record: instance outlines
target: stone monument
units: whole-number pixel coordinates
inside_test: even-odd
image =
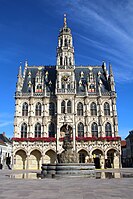
[[[72,143],[70,134],[68,129],[68,125],[67,124],[65,136],[63,141],[63,145],[62,146],[64,150],[63,152],[57,155],[57,163],[53,164],[42,164],[42,171],[41,173],[42,177],[53,176],[80,176],[95,177],[95,168],[94,163],[79,163],[79,154],[75,151],[73,149],[73,145]]]

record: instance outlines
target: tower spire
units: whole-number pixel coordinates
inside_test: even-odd
[[[18,76],[21,77],[22,77],[22,62],[20,62],[19,71]]]
[[[115,91],[115,86],[114,77],[113,73],[112,66],[113,65],[109,64],[109,79],[111,90],[111,91]]]
[[[66,28],[67,27],[66,14],[65,12],[64,17],[64,27]]]

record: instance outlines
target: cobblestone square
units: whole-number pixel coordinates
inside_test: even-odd
[[[10,178],[9,176],[13,176],[24,173],[24,172],[28,175],[29,172],[36,172],[34,171],[20,171],[4,170],[0,170],[0,199],[34,199],[32,198],[41,199],[132,199],[133,193],[133,177],[123,178],[100,179],[92,179],[85,177],[61,177],[55,178],[35,179],[25,179],[13,178],[15,177]],[[124,169],[115,171],[116,172],[133,173],[133,169]],[[103,171],[101,170],[95,172],[97,173]],[[108,172],[105,169],[103,172]]]

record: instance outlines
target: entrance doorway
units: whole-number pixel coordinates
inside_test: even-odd
[[[100,163],[100,158],[99,157],[95,157],[94,160],[95,167],[96,169],[100,169],[101,168]]]
[[[79,163],[85,163],[87,161],[85,161],[87,154],[88,153],[84,150],[81,150],[77,153],[79,153]]]
[[[103,152],[101,150],[97,149],[95,149],[92,153],[95,166],[96,169],[100,169],[101,168],[101,164],[100,159],[101,161],[101,156],[103,156]]]
[[[119,153],[114,149],[110,149],[109,151],[108,149],[107,155],[107,159],[106,160],[107,164],[105,165],[107,169],[108,168],[115,168],[120,166],[118,166],[119,164],[119,157],[115,155]]]

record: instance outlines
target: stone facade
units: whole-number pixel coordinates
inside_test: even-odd
[[[133,167],[133,130],[131,130],[130,132],[129,130],[129,135],[125,138],[126,142],[126,167]]]
[[[26,60],[23,75],[21,66],[20,65],[15,96],[15,112],[14,127],[13,150],[13,165],[14,169],[40,169],[42,163],[54,162],[57,161],[57,154],[63,152],[62,143],[66,130],[70,133],[73,145],[73,150],[79,152],[79,162],[95,162],[97,168],[111,167],[120,168],[121,142],[118,133],[117,111],[116,104],[116,95],[114,78],[111,65],[109,67],[109,75],[104,61],[101,66],[75,66],[73,41],[72,38],[71,29],[67,27],[66,17],[64,17],[64,25],[60,32],[58,37],[57,58],[56,66],[29,66]]]

